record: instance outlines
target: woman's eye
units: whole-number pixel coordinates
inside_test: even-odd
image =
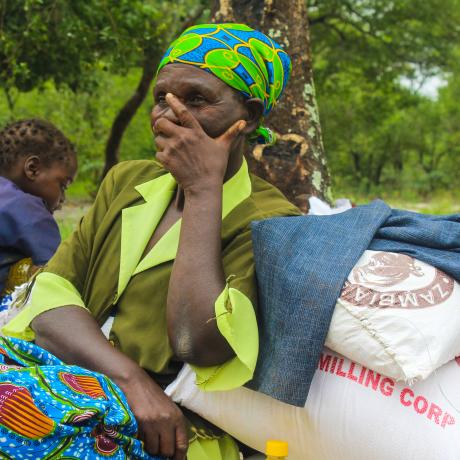
[[[206,100],[203,96],[199,95],[195,95],[189,98],[189,103],[193,105],[198,105],[202,104],[206,102]]]

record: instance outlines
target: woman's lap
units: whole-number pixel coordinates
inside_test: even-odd
[[[0,338],[0,457],[5,458],[64,458],[85,459],[155,459],[144,452],[142,444],[136,437],[137,424],[121,390],[104,375],[75,366],[67,366],[54,356],[32,343],[10,338]],[[231,437],[217,429],[210,429],[192,414],[185,414],[190,424],[190,447],[187,460],[239,460],[238,447]]]
[[[52,355],[34,344],[14,339],[0,338],[0,421],[0,457],[5,458],[46,458],[105,459],[109,458],[118,459],[130,458],[137,459],[153,459],[143,451],[141,442],[135,438],[137,425],[122,393],[106,376],[74,366],[68,366]]]

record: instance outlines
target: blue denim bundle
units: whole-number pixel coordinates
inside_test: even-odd
[[[389,208],[384,202],[377,200],[368,205],[356,207],[340,214],[325,216],[308,216],[277,218],[252,223],[253,246],[259,290],[259,309],[260,353],[254,377],[246,386],[289,404],[301,407],[305,405],[309,389],[328,331],[334,309],[344,283],[350,272],[365,250],[386,251],[404,253],[438,268],[455,279],[460,281],[460,214],[447,216],[431,216]]]

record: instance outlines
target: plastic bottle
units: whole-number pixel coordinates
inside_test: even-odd
[[[285,460],[288,455],[288,443],[284,441],[278,440],[269,440],[266,444],[266,450],[267,460]]]

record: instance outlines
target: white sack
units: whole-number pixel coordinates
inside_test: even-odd
[[[187,365],[166,391],[175,401],[204,417],[236,438],[259,451],[263,451],[267,439],[282,439],[289,442],[290,460],[460,460],[460,364],[454,360],[442,367],[428,379],[410,387],[380,375],[325,349],[314,377],[305,408],[296,408],[246,388],[241,388],[226,392],[202,392],[195,385],[193,372]]]
[[[404,254],[371,251],[367,250],[362,256],[350,274],[335,308],[326,342],[327,347],[354,361],[364,365],[396,380],[411,383],[426,378],[436,369],[460,355],[460,286],[456,281],[435,268]]]

